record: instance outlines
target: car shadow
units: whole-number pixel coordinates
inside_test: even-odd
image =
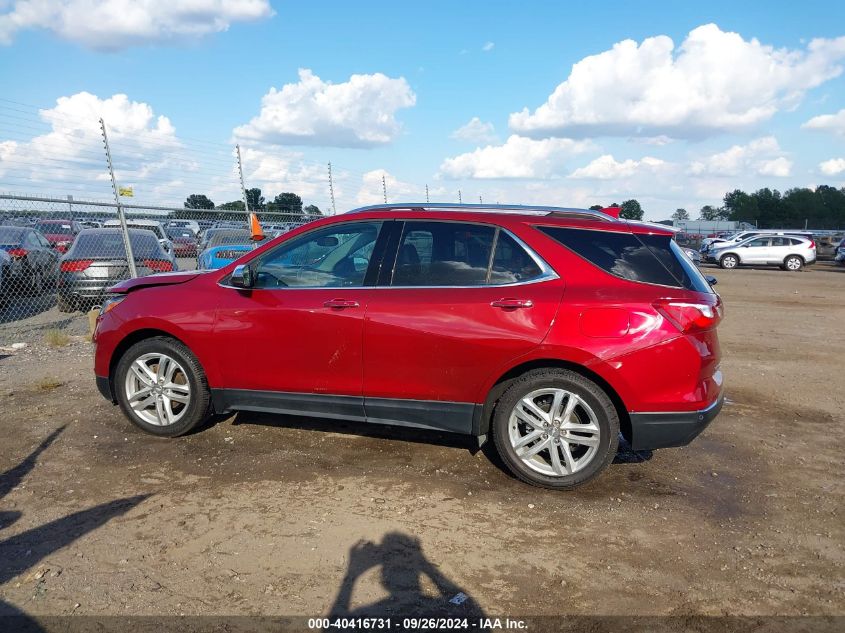
[[[384,535],[380,543],[360,540],[350,548],[347,568],[328,616],[331,621],[337,618],[420,618],[431,617],[466,618],[477,623],[479,619],[485,617],[483,610],[467,591],[461,588],[441,571],[439,567],[425,556],[418,538],[402,532],[391,532]],[[380,584],[389,595],[372,603],[353,607],[353,596],[356,584],[361,577],[372,569],[378,570]],[[434,592],[424,590],[423,579],[434,588]]]
[[[39,296],[32,296],[16,294],[6,294],[0,304],[0,324],[9,323],[26,319],[33,317],[48,311],[56,305],[56,298],[55,293],[50,292]]]
[[[0,586],[33,568],[47,557],[85,535],[99,528],[112,519],[124,514],[152,495],[142,494],[118,499],[76,512],[4,539],[0,541]],[[15,466],[0,474],[0,501],[23,482],[36,465],[41,454],[51,446],[65,430],[64,425],[51,433],[28,455]],[[0,631],[42,631],[42,627],[36,620],[17,607],[0,599]],[[15,523],[22,515],[19,511],[0,511],[0,530],[5,530]]]

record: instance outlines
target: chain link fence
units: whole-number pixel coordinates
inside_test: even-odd
[[[81,314],[97,306],[107,297],[112,286],[133,275],[126,246],[128,242],[136,276],[180,270],[220,268],[241,256],[254,247],[245,212],[237,209],[194,209],[122,204],[126,226],[125,233],[115,203],[99,201],[0,194],[0,347],[36,334],[80,325]],[[272,210],[257,212],[266,239],[270,239],[321,216]]]

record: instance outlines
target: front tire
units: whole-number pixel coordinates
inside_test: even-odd
[[[497,403],[492,422],[494,443],[501,458],[514,475],[529,484],[550,489],[573,489],[596,477],[613,459],[618,448],[619,420],[615,407],[605,391],[592,381],[578,373],[562,369],[539,369],[530,371],[513,382]]]
[[[211,413],[210,393],[204,371],[193,353],[182,343],[172,338],[161,336],[143,340],[130,347],[121,358],[114,373],[113,386],[119,404],[124,413],[136,426],[153,435],[168,437],[184,435],[208,419]]]
[[[739,260],[737,256],[732,254],[727,254],[722,256],[719,262],[720,267],[724,269],[733,269],[737,267],[739,263]]]

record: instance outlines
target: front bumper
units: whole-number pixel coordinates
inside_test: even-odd
[[[631,444],[633,450],[646,450],[684,446],[688,444],[703,431],[718,414],[723,406],[723,397],[721,394],[715,402],[703,410],[683,412],[630,413],[631,429]]]

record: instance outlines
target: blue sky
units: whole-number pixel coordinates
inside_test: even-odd
[[[428,183],[433,199],[454,201],[460,188],[466,201],[539,202],[569,206],[639,199],[652,220],[666,217],[679,206],[695,215],[702,204],[716,204],[727,189],[845,184],[845,4],[833,2],[700,3],[404,2],[289,3],[276,0],[207,0],[207,11],[188,15],[162,1],[103,0],[100,15],[80,14],[80,0],[60,0],[56,10],[41,15],[23,14],[22,2],[13,0],[0,10],[0,79],[4,88],[0,111],[0,190],[78,191],[103,198],[104,182],[96,170],[91,120],[108,111],[117,149],[124,153],[118,178],[135,186],[141,199],[178,203],[193,191],[208,191],[218,203],[236,196],[226,163],[232,142],[241,141],[248,184],[272,194],[291,189],[324,208],[329,204],[324,164],[331,159],[338,179],[338,211],[379,198],[382,172],[386,172],[390,201],[421,198]],[[63,121],[78,119],[85,122],[58,131],[47,114],[63,96],[72,99],[55,113]],[[90,157],[92,171],[50,171],[65,156],[73,165]],[[91,155],[69,145],[60,135],[74,134]],[[280,92],[263,108],[262,100],[273,86]],[[107,101],[120,93],[128,98],[122,103]],[[145,118],[136,111],[143,105],[151,115]]]

